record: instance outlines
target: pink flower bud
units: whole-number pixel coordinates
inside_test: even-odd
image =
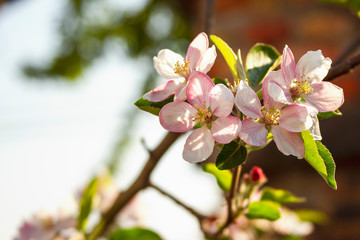
[[[254,182],[261,182],[266,181],[267,178],[266,177],[264,173],[263,172],[263,171],[260,167],[254,166],[251,171],[250,173],[251,179]]]

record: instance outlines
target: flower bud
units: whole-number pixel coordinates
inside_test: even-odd
[[[251,179],[252,181],[257,183],[258,182],[265,182],[267,179],[264,173],[263,174],[263,170],[260,167],[254,166],[251,171],[250,173]]]

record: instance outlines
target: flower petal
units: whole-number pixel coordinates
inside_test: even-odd
[[[197,35],[197,36],[190,44],[187,51],[186,58],[188,60],[190,60],[190,68],[191,70],[195,70],[196,68],[200,63],[202,57],[205,52],[208,48],[209,41],[207,36],[206,33],[203,32]]]
[[[296,74],[298,79],[300,79],[302,75],[304,79],[309,80],[314,83],[320,83],[324,78],[327,74],[331,66],[332,62],[330,58],[325,58],[322,54],[321,50],[316,50],[318,51],[309,51],[300,58],[297,64],[296,69]]]
[[[180,55],[168,49],[163,49],[161,50],[160,50],[157,56],[153,58],[154,64],[154,66],[159,75],[166,79],[172,79],[181,78],[183,77],[179,75],[174,72],[175,65],[178,61],[181,65],[184,62],[184,58]]]
[[[166,105],[160,110],[159,116],[160,124],[167,130],[174,132],[185,132],[193,128],[196,123],[193,119],[197,111],[194,107],[187,103],[178,101],[179,102],[173,102]]]
[[[193,131],[187,139],[185,144],[184,147],[183,154],[183,158],[187,161],[191,163],[195,163],[200,162],[205,160],[212,154],[214,146],[214,141],[211,134],[210,130],[205,126],[202,127]]]
[[[292,52],[288,46],[286,44],[285,47],[283,51],[281,67],[281,71],[285,80],[287,86],[291,86],[290,85],[295,77],[296,72],[296,67],[294,57]]]
[[[309,130],[310,130],[311,135],[312,135],[314,140],[316,140],[321,141],[322,139],[321,133],[320,130],[319,121],[316,115],[312,116],[311,115],[312,122],[313,120],[313,125],[311,126]]]
[[[198,106],[202,106],[205,102],[206,108],[209,107],[209,95],[211,91],[214,87],[215,85],[210,78],[205,74],[201,72],[195,71],[193,71],[190,75],[188,80],[188,84],[186,89],[187,101],[194,106],[196,103]]]
[[[185,101],[186,99],[186,90],[187,84],[183,84],[182,86],[175,91],[174,96],[174,101]]]
[[[286,106],[282,111],[280,116],[279,121],[280,126],[288,131],[293,132],[301,132],[309,129],[313,125],[313,121],[311,117],[312,116],[316,115],[318,113],[316,109],[317,108],[315,108],[308,104],[291,104],[293,105]]]
[[[216,120],[212,122],[211,132],[214,140],[219,143],[225,144],[229,143],[234,139],[237,137],[239,129],[240,129],[241,125],[240,119],[237,118],[232,116],[227,116],[229,117],[221,117]]]
[[[200,61],[198,66],[196,68],[197,71],[202,71],[200,72],[206,73],[210,70],[214,63],[217,56],[216,50],[214,44],[212,47],[207,49],[203,55]]]
[[[266,144],[268,134],[268,130],[266,129],[264,124],[257,122],[255,122],[250,119],[246,119],[242,120],[242,126],[239,135],[241,139],[251,146],[261,146],[265,144]]]
[[[222,84],[218,84],[211,90],[209,98],[209,104],[212,111],[212,114],[219,117],[227,117],[232,111],[234,104],[234,98],[233,94],[226,86]]]
[[[284,78],[281,72],[282,71],[272,71],[264,79],[262,88],[263,90],[263,94],[264,102],[267,102],[270,106],[275,105],[273,101],[278,102],[285,104],[290,104],[292,103],[292,99],[291,94],[289,90],[289,86],[287,86],[284,80]]]
[[[280,126],[273,126],[271,132],[273,134],[274,140],[280,152],[281,152],[285,155],[293,155],[300,159],[304,158],[305,150],[304,143],[299,133],[296,133],[290,132],[284,129]]]
[[[248,85],[245,81],[241,80],[239,84],[235,99],[235,103],[238,109],[243,113],[251,118],[255,119],[258,118],[262,117],[261,110],[261,104],[256,94]]]
[[[303,97],[307,102],[311,104],[319,110],[319,112],[324,112],[333,111],[339,108],[340,108],[344,101],[344,96],[343,89],[329,82],[325,82],[318,83],[314,83],[310,85],[313,89],[313,91],[308,94],[303,96]]]
[[[148,100],[151,102],[160,102],[166,99],[176,92],[180,90],[187,85],[183,82],[172,80],[170,80],[159,85],[159,86],[145,94],[144,94],[143,98]]]

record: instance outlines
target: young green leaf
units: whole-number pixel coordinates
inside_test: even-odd
[[[225,60],[230,68],[232,74],[234,78],[235,79],[239,78],[237,71],[237,57],[233,51],[228,45],[227,43],[220,38],[214,35],[210,35],[210,39],[211,39],[222,54]]]
[[[303,221],[311,222],[315,224],[324,224],[328,220],[326,214],[325,214],[322,212],[314,210],[308,209],[296,209],[295,212],[300,220]]]
[[[216,167],[221,170],[230,169],[231,169],[240,165],[246,160],[247,154],[247,148],[242,145],[234,141],[233,141],[228,144],[225,144],[220,152],[217,157],[216,162]]]
[[[250,86],[253,88],[259,85],[263,80],[269,71],[274,70],[280,63],[281,55],[273,46],[264,44],[257,44],[251,48],[247,56],[246,61],[246,67],[249,79]]]
[[[151,102],[147,100],[142,98],[142,97],[134,103],[138,108],[142,110],[150,113],[156,115],[158,115],[162,107],[166,105],[168,103],[172,102],[174,98],[173,94],[172,96],[171,96],[167,99],[161,102]]]
[[[276,189],[269,187],[263,188],[261,200],[268,200],[279,203],[279,204],[290,203],[295,203],[304,202],[305,200],[304,198],[300,198],[285,190],[280,189]]]
[[[216,86],[218,84],[223,84],[228,87],[228,84],[226,80],[219,78],[212,78],[212,80]]]
[[[93,199],[97,191],[97,186],[98,180],[99,179],[95,178],[93,180],[89,182],[89,183],[85,189],[82,197],[80,203],[80,209],[78,217],[78,227],[77,225],[78,230],[83,231],[85,230],[85,225],[86,227],[87,220],[92,208]]]
[[[303,238],[298,236],[292,235],[288,235],[284,236],[281,240],[306,240]]]
[[[116,231],[110,234],[109,240],[162,240],[162,238],[156,233],[151,230],[143,228],[138,227],[134,227],[136,228],[122,229],[116,230]]]
[[[203,171],[204,171],[213,175],[216,179],[217,183],[222,190],[226,192],[230,190],[231,186],[232,179],[232,175],[230,171],[228,170],[220,170],[212,163],[207,163],[209,164],[204,164],[202,167]]]
[[[241,80],[245,80],[248,79],[245,69],[243,65],[243,63],[241,55],[241,51],[242,50],[238,49],[237,56],[237,72],[238,76]]]
[[[274,202],[270,201],[254,201],[249,204],[247,213],[245,214],[248,219],[266,219],[270,221],[274,221],[280,218],[280,213],[279,209],[280,205]]]
[[[305,148],[305,159],[324,179],[331,187],[335,189],[337,188],[335,178],[335,163],[330,153],[322,143],[318,141],[314,141],[312,136],[309,130],[300,133],[303,139]]]
[[[342,113],[338,110],[334,110],[336,111],[326,112],[319,112],[317,115],[318,119],[324,119],[333,117],[338,116],[342,116]]]

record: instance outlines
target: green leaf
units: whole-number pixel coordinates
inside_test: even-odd
[[[322,224],[326,223],[327,219],[327,216],[322,212],[314,210],[306,209],[299,209],[294,211],[297,215],[300,220],[302,221],[311,222],[315,224]]]
[[[247,154],[247,148],[242,145],[234,141],[233,141],[228,144],[225,144],[220,152],[217,157],[216,162],[216,167],[221,170],[230,169],[231,169],[240,165],[246,160]]]
[[[77,225],[78,230],[83,231],[85,230],[85,225],[86,227],[87,220],[92,208],[92,205],[93,199],[97,191],[98,178],[94,178],[93,180],[89,182],[89,183],[85,189],[82,197],[80,203],[80,209],[78,217],[78,227]]]
[[[207,163],[209,164],[204,164],[202,167],[203,171],[204,171],[213,175],[216,179],[217,183],[222,190],[226,192],[230,190],[231,186],[232,179],[232,175],[230,171],[228,170],[220,170],[212,163]]]
[[[169,103],[173,101],[174,96],[172,95],[167,99],[161,102],[151,102],[147,100],[142,98],[142,97],[134,103],[138,108],[142,110],[150,113],[156,115],[158,115],[162,107]]]
[[[272,221],[274,221],[280,218],[279,204],[276,203],[271,201],[254,201],[249,204],[248,208],[248,212],[245,214],[248,219],[266,219]]]
[[[237,68],[237,57],[233,51],[228,45],[227,43],[220,38],[214,35],[210,35],[210,39],[212,40],[223,56],[225,60],[230,68],[232,74],[235,79],[240,78],[238,77]]]
[[[274,70],[280,63],[281,58],[280,54],[273,46],[260,43],[251,48],[247,56],[246,61],[246,66],[248,74],[250,86],[254,88],[260,84],[263,80],[269,71]]]
[[[326,112],[319,112],[317,115],[318,119],[324,119],[333,117],[338,116],[342,116],[342,113],[338,110],[334,110],[336,111]]]
[[[162,240],[162,238],[156,233],[148,229],[140,228],[138,227],[134,227],[136,228],[122,229],[116,230],[116,231],[110,234],[109,240]]]
[[[219,78],[212,78],[212,80],[216,86],[218,84],[223,84],[228,87],[228,82],[226,80]]]
[[[237,73],[239,77],[241,80],[245,80],[248,79],[245,69],[243,65],[242,56],[241,58],[241,53],[240,49],[238,49],[237,56]]]
[[[281,240],[306,240],[303,238],[298,236],[292,235],[288,235],[284,236]]]
[[[331,187],[335,189],[337,188],[335,178],[335,163],[330,152],[326,148],[321,142],[313,140],[313,136],[311,135],[309,130],[300,133],[304,141],[305,151],[305,159],[324,179]]]
[[[285,190],[280,189],[276,189],[269,187],[263,188],[261,200],[268,200],[279,203],[279,204],[290,203],[295,203],[304,202],[305,200],[304,198],[300,198]]]

